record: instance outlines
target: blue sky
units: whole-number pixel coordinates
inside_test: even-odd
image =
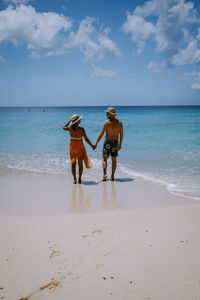
[[[87,105],[200,105],[200,3],[196,1],[174,0],[150,0],[146,1],[114,0],[59,0],[55,1],[37,0],[1,0],[0,5],[0,106],[22,106],[31,105],[51,106]]]

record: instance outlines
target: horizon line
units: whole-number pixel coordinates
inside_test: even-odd
[[[0,108],[57,108],[55,107],[59,108],[76,107],[107,107],[111,106],[118,107],[200,107],[200,104],[194,104],[186,105],[188,104],[180,105],[167,105],[169,104],[162,105],[158,104],[160,105],[46,105],[48,106],[42,105],[35,105],[11,106],[0,106]]]

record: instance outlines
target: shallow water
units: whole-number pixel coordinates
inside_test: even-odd
[[[150,180],[166,184],[168,188],[171,192],[195,199],[200,200],[200,107],[117,107],[118,118],[123,122],[124,128],[124,141],[118,159],[118,166],[116,174],[117,178],[140,176]],[[70,173],[69,150],[69,133],[62,130],[62,126],[67,122],[72,114],[76,113],[83,115],[82,124],[86,132],[92,143],[95,143],[99,133],[106,118],[104,111],[106,107],[47,107],[44,112],[42,107],[29,108],[31,109],[25,108],[0,108],[0,166],[33,171],[62,174]],[[86,148],[93,165],[92,170],[84,170],[84,178],[91,179],[97,179],[102,177],[101,157],[103,138],[94,152],[86,143]],[[110,161],[109,159],[108,170],[108,174],[110,177]]]

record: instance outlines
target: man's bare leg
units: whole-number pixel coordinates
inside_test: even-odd
[[[71,169],[74,180],[73,182],[75,185],[77,181],[76,180],[76,161],[71,164]]]
[[[81,157],[79,158],[78,158],[79,172],[79,183],[81,183],[81,179],[83,171],[83,158]]]
[[[103,171],[103,181],[106,181],[107,177],[107,155],[103,155],[102,161]]]
[[[114,181],[114,176],[117,164],[117,158],[112,156],[112,171],[111,180]]]

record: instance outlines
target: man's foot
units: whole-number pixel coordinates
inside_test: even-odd
[[[73,184],[76,184],[77,182],[76,178],[75,180],[74,178]]]
[[[81,184],[81,178],[79,178],[78,183]]]
[[[107,179],[107,175],[104,175],[103,177],[103,181],[106,181]]]
[[[114,181],[114,175],[111,176],[111,181]]]

